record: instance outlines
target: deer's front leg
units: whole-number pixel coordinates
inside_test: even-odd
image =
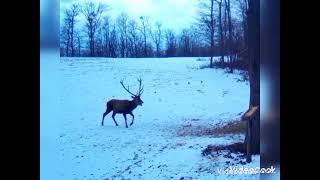
[[[131,113],[133,112],[129,113],[132,117],[132,123],[131,121],[130,126],[132,126],[134,121],[134,115]]]
[[[124,112],[123,115],[125,120],[126,128],[128,128],[127,124],[127,120],[126,115]]]
[[[116,113],[114,112],[113,111],[112,117],[116,125],[117,127],[118,125],[116,121],[115,118]]]

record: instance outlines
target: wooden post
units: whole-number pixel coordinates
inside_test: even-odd
[[[246,156],[246,160],[249,164],[252,160],[251,157],[251,138],[252,124],[251,126],[252,122],[250,119],[248,122],[247,120],[247,126],[248,126],[247,130],[248,132],[247,137],[248,135],[247,139],[248,137],[247,141],[246,148],[247,155]]]
[[[246,160],[249,164],[252,160],[251,157],[252,153],[251,149],[252,133],[252,120],[258,111],[259,106],[253,106],[249,108],[250,109],[246,111],[242,117],[242,120],[247,122],[247,127],[246,142],[245,140],[246,146]]]

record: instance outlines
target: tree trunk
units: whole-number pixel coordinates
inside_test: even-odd
[[[71,56],[74,57],[74,17],[72,17],[71,20],[71,45],[70,43],[71,47]]]
[[[229,40],[227,34],[228,36],[227,32],[228,30],[227,26],[228,28],[228,11],[227,0],[224,0],[224,28],[225,44],[225,51],[227,56],[226,59],[227,59],[226,61],[228,64],[230,53],[229,48],[228,44],[229,46]]]
[[[80,37],[78,37],[78,56],[81,57],[81,44]]]
[[[69,54],[69,39],[66,44],[67,44],[66,47],[66,55],[68,58]]]
[[[94,32],[92,35],[92,53],[94,57],[95,55],[95,43]]]
[[[250,107],[255,106],[260,106],[260,29],[259,25],[260,13],[260,0],[249,0],[248,19],[248,38],[249,62],[249,67],[250,89]],[[250,147],[249,152],[253,154],[260,154],[260,110],[248,123],[245,141],[246,145]],[[247,161],[251,162],[251,159],[247,159]],[[248,138],[250,134],[251,138]]]
[[[220,60],[223,64],[224,62],[224,53],[225,55],[224,48],[224,42],[223,35],[222,20],[222,12],[221,7],[222,9],[221,5],[222,7],[222,0],[219,3],[219,28],[220,44],[219,42],[220,46],[219,44],[221,60]]]
[[[144,56],[147,57],[147,47],[146,36],[146,32],[144,32]]]
[[[69,52],[70,38],[70,33],[68,29],[67,36],[66,49],[66,54],[67,58],[69,56]]]
[[[228,43],[229,59],[230,64],[231,62],[230,67],[230,73],[233,73],[233,62],[234,60],[233,55],[234,57],[233,47],[232,28],[231,12],[230,7],[230,0],[228,0],[227,3],[228,3],[227,7],[228,13],[228,33],[229,31],[228,36]]]
[[[245,0],[243,1],[242,10],[242,17],[243,21],[242,22],[244,39],[244,47],[247,48],[248,44],[248,33],[247,14],[248,9],[247,8],[248,4],[247,0]]]
[[[210,16],[210,28],[211,26],[210,33],[211,33],[210,36],[210,68],[213,68],[213,56],[214,40],[214,23],[215,25],[213,14],[213,0],[211,0]]]

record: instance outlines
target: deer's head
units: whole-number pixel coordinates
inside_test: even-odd
[[[143,102],[140,97],[141,96],[132,96],[133,100],[135,103],[136,104],[142,106]]]
[[[142,79],[140,78],[141,79],[137,79],[139,83],[139,88],[136,94],[135,94],[131,92],[130,93],[129,86],[126,88],[123,83],[123,80],[120,81],[120,82],[122,86],[126,91],[132,95],[131,97],[133,98],[133,102],[137,105],[143,106],[141,105],[144,103],[141,99],[141,96],[143,92],[143,87],[145,86],[141,86],[142,84]]]

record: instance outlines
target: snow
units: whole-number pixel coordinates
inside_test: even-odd
[[[207,69],[199,69],[201,65],[209,62],[199,61],[195,58],[142,58],[138,59],[88,58],[62,58],[56,61],[52,55],[41,55],[41,87],[41,146],[41,179],[176,179],[220,179],[229,178],[239,179],[239,176],[232,175],[218,174],[217,167],[227,168],[224,157],[219,157],[214,160],[201,155],[201,151],[209,144],[219,145],[243,141],[245,135],[205,136],[177,136],[177,130],[183,126],[211,126],[236,120],[247,109],[249,100],[249,85],[245,82],[236,82],[240,75],[226,74],[223,70]],[[143,78],[144,92],[141,98],[144,102],[143,106],[138,107],[132,112],[135,116],[134,124],[126,129],[123,117],[120,113],[115,118],[120,126],[116,126],[111,118],[111,113],[106,116],[103,127],[101,124],[102,115],[105,110],[106,102],[111,98],[124,99],[130,99],[130,95],[122,88],[119,82],[124,78],[124,84],[129,85],[132,90],[138,89],[137,77]],[[252,162],[243,166],[247,167],[259,167],[260,161],[258,156],[254,156]],[[245,179],[259,178],[259,175],[240,175]],[[131,116],[128,116],[128,125],[131,121]]]

